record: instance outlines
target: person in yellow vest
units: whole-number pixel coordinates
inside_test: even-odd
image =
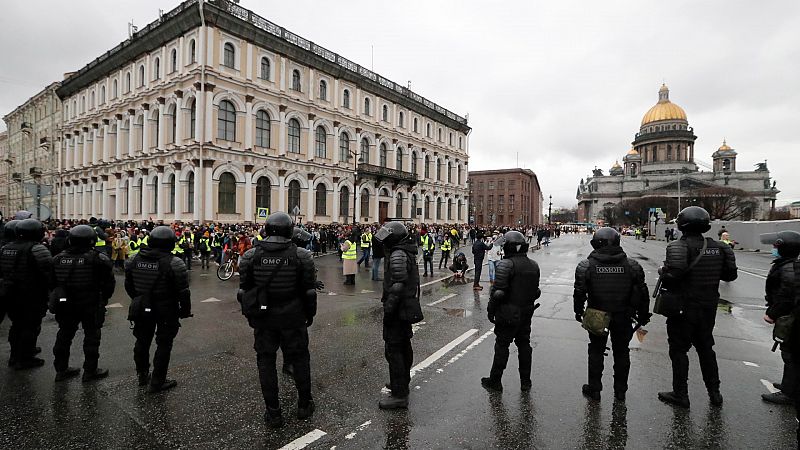
[[[434,239],[428,232],[427,228],[422,228],[420,232],[419,244],[422,250],[423,258],[424,272],[423,277],[428,277],[428,267],[430,267],[430,275],[433,276],[433,256],[436,246]]]
[[[362,253],[361,257],[356,264],[360,266],[362,260],[365,264],[365,269],[370,267],[369,263],[372,241],[372,233],[370,228],[367,228],[361,235],[360,242]]]
[[[130,240],[129,245],[128,257],[133,258],[138,253],[141,248],[143,244],[142,231],[138,231],[138,234],[133,236]]]
[[[441,270],[443,265],[446,269],[448,266],[449,259],[452,248],[452,238],[446,235],[440,247],[442,253],[439,265],[439,270]]]
[[[201,269],[209,269],[209,261],[211,254],[211,249],[209,232],[207,231],[199,238],[198,246],[198,250],[200,254],[201,265]]]
[[[357,259],[356,251],[357,235],[354,231],[343,243],[341,246],[342,252],[343,270],[343,274],[345,277],[344,285],[355,285],[355,276],[357,269],[356,257]]]

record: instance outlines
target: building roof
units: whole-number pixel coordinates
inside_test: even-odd
[[[536,173],[529,169],[517,168],[511,168],[509,169],[496,169],[492,170],[470,171],[468,173],[469,176],[477,176],[492,175],[509,174],[520,173],[535,177],[536,177]]]
[[[59,80],[50,84],[35,94],[12,111],[5,115],[3,118],[5,120],[13,116],[22,110],[33,101],[37,99],[52,90],[56,90],[60,87],[61,83]]]
[[[679,106],[669,100],[669,88],[663,83],[659,91],[659,99],[656,105],[655,105],[646,112],[642,120],[641,125],[643,126],[650,123],[668,120],[681,120],[686,121],[687,117],[685,111]]]

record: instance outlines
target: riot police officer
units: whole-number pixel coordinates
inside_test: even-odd
[[[166,379],[173,342],[180,328],[179,319],[191,317],[191,301],[186,266],[181,259],[171,254],[175,244],[175,234],[168,226],[158,226],[150,233],[148,246],[141,249],[135,257],[127,261],[125,272],[125,290],[132,300],[128,318],[133,322],[133,333],[136,339],[134,354],[139,386],[148,386],[148,392],[153,393],[176,387],[177,381]],[[150,348],[154,335],[157,347],[153,359],[153,370],[150,376]]]
[[[535,301],[541,294],[539,287],[540,271],[537,263],[527,257],[529,245],[523,234],[517,231],[509,231],[504,234],[505,241],[503,246],[504,258],[496,264],[495,281],[491,288],[487,311],[490,322],[494,323],[496,339],[494,349],[495,353],[489,377],[481,378],[481,384],[488,390],[503,391],[501,379],[509,357],[509,347],[513,340],[518,350],[521,390],[528,391],[532,385],[531,381],[532,349],[530,345],[531,323],[535,307]]]
[[[285,363],[290,364],[298,393],[297,418],[303,420],[310,418],[315,408],[311,393],[310,358],[308,347],[309,341],[307,328],[311,326],[316,313],[315,268],[311,254],[308,250],[299,248],[292,241],[293,221],[285,212],[274,212],[267,218],[265,229],[267,237],[258,242],[242,256],[240,264],[240,288],[238,298],[250,325],[254,330],[254,348],[256,352],[260,383],[266,407],[264,418],[266,424],[274,429],[283,426],[283,418],[278,395],[278,382],[276,370],[276,356],[278,348],[282,350]]]
[[[800,254],[800,233],[793,231],[783,231],[776,233],[769,233],[761,235],[761,243],[774,245],[773,253],[776,257],[768,274],[765,285],[767,309],[763,319],[770,324],[774,324],[777,319],[791,314],[795,307],[796,288],[795,267],[796,260]],[[762,394],[762,399],[767,402],[778,404],[793,404],[798,376],[795,359],[800,359],[794,356],[800,348],[792,348],[791,342],[782,342],[781,347],[781,356],[784,363],[782,378],[777,392]]]
[[[385,263],[382,299],[384,312],[383,321],[383,339],[385,343],[385,355],[389,368],[391,395],[380,400],[379,405],[380,409],[390,409],[407,408],[409,391],[410,371],[413,361],[413,352],[411,341],[413,335],[411,325],[423,319],[419,299],[420,276],[416,261],[417,243],[402,223],[393,221],[384,225],[375,235],[375,240],[384,248],[387,260]]]
[[[11,348],[9,365],[19,370],[43,366],[44,360],[34,356],[37,352],[36,344],[41,328],[41,322],[46,313],[52,261],[52,257],[46,247],[40,243],[44,235],[44,229],[42,223],[35,219],[31,218],[19,221],[16,226],[17,240],[4,246],[0,254],[0,277],[3,281],[8,314],[12,323],[9,333],[9,341]]]
[[[17,220],[11,220],[2,225],[2,232],[0,232],[0,250],[7,244],[16,240],[16,236],[15,229],[18,222]],[[2,289],[3,282],[0,278],[0,323],[2,323],[6,316],[7,312],[7,296],[3,287]]]
[[[576,321],[583,322],[586,304],[588,299],[588,307],[610,320],[605,330],[595,330],[590,323],[584,326],[589,331],[588,360],[588,384],[583,385],[582,393],[589,398],[599,402],[602,388],[602,375],[606,345],[610,334],[614,359],[614,395],[616,400],[625,401],[630,364],[629,343],[633,335],[633,321],[642,326],[649,322],[649,296],[643,269],[635,260],[628,258],[620,245],[620,235],[614,228],[602,227],[595,232],[591,244],[594,249],[586,260],[581,261],[576,269],[573,296]]]
[[[79,325],[83,328],[84,371],[83,382],[104,378],[108,375],[108,369],[98,369],[101,329],[105,319],[107,301],[113,294],[116,282],[111,261],[104,253],[95,251],[97,236],[95,231],[88,225],[78,225],[70,230],[68,240],[68,248],[54,257],[51,301],[50,306],[51,312],[55,314],[59,328],[53,350],[56,374],[55,381],[62,381],[80,374],[80,368],[69,367],[70,347]]]
[[[673,371],[673,390],[669,392],[660,392],[658,396],[660,400],[673,405],[686,408],[690,406],[688,391],[689,350],[693,345],[697,352],[705,385],[712,405],[721,407],[723,400],[720,389],[718,366],[713,348],[714,343],[713,332],[719,296],[719,281],[734,281],[738,277],[734,253],[729,246],[702,235],[710,229],[710,216],[704,208],[691,206],[681,210],[676,220],[678,228],[682,233],[681,239],[668,243],[664,265],[659,271],[664,284],[679,292],[682,299],[682,313],[668,317],[666,323],[670,357]]]

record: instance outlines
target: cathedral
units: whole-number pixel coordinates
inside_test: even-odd
[[[742,171],[737,168],[737,152],[725,142],[711,154],[711,165],[695,158],[695,141],[697,137],[688,122],[686,113],[681,107],[670,101],[668,86],[662,85],[658,93],[658,102],[646,112],[630,149],[624,157],[622,166],[618,160],[605,176],[602,169],[594,168],[592,176],[580,181],[577,193],[579,221],[596,223],[603,220],[603,210],[624,201],[652,198],[674,198],[677,205],[687,205],[686,201],[699,190],[711,188],[731,188],[745,191],[749,197],[739,213],[739,220],[766,220],[774,206],[778,191],[770,177],[766,162],[758,163],[753,171]]]

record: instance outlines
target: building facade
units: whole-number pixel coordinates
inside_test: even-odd
[[[476,226],[517,226],[538,225],[543,223],[543,198],[536,174],[532,170],[516,168],[512,169],[477,171],[469,171],[470,216]]]
[[[46,219],[52,215],[57,206],[56,185],[58,181],[58,155],[60,140],[62,117],[61,102],[56,92],[61,83],[54,82],[36,94],[3,118],[7,129],[7,140],[2,156],[3,162],[0,177],[4,185],[1,190],[3,200],[0,204],[4,214],[11,216],[16,210],[27,209],[34,213],[35,217]]]
[[[6,163],[10,156],[8,150],[8,135],[7,131],[0,132],[0,212],[0,216],[4,218],[11,214],[9,213],[10,207],[9,197],[11,184],[11,175],[10,164]]]
[[[60,156],[59,210],[64,217],[136,220],[253,222],[261,208],[292,213],[302,221],[319,223],[376,222],[392,217],[428,222],[466,221],[469,130],[467,120],[402,87],[231,2],[188,0],[65,80],[58,91],[64,105],[63,143]]]
[[[686,198],[699,191],[711,188],[734,188],[743,191],[753,200],[741,210],[741,219],[767,219],[774,206],[778,192],[771,178],[765,162],[757,164],[756,171],[738,171],[736,161],[738,153],[725,142],[711,154],[712,164],[704,163],[696,159],[694,142],[697,138],[688,122],[685,110],[669,100],[669,89],[663,84],[659,91],[659,101],[644,116],[631,148],[623,158],[623,166],[616,162],[606,176],[601,169],[595,169],[592,176],[580,182],[577,193],[578,207],[578,217],[580,221],[596,222],[602,219],[602,211],[623,201],[654,197]],[[700,166],[707,170],[700,171]]]

